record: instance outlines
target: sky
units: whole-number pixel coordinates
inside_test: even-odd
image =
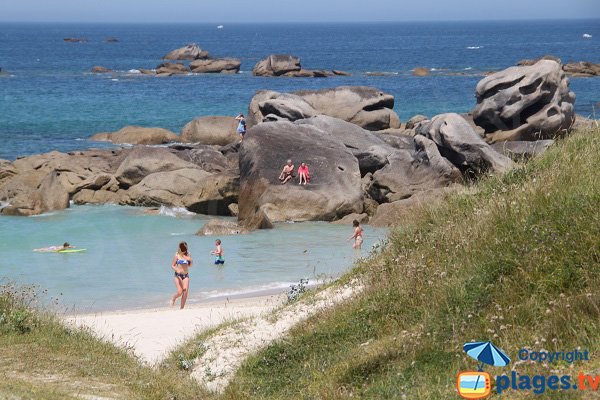
[[[196,23],[209,22],[216,23],[239,22],[311,22],[398,21],[547,19],[600,18],[600,0],[430,0],[407,1],[403,0],[228,0],[208,1],[204,0],[0,0],[0,22],[135,22]]]

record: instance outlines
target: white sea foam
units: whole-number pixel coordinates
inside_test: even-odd
[[[466,68],[463,69],[465,70],[471,70],[474,68],[470,67],[466,67]]]
[[[187,210],[186,208],[182,207],[167,207],[163,205],[159,209],[158,214],[160,215],[172,217],[186,216],[195,215],[195,214]]]
[[[131,69],[127,71],[129,74],[141,74],[141,71],[137,69]]]
[[[480,49],[484,47],[485,46],[468,46],[467,49]]]
[[[584,38],[592,38],[592,35],[587,33],[585,33],[581,36]]]
[[[116,82],[120,80],[116,78],[112,78],[114,79],[111,79],[111,81]]]

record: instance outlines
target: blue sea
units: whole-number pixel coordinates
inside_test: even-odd
[[[269,89],[283,92],[348,85],[372,85],[396,96],[395,109],[403,121],[416,114],[434,115],[445,112],[467,112],[475,106],[474,89],[483,71],[498,70],[514,65],[518,60],[552,54],[566,60],[600,62],[600,20],[562,21],[311,24],[228,24],[222,29],[206,24],[0,24],[0,158],[10,159],[51,150],[67,151],[102,146],[86,139],[95,132],[114,131],[126,125],[157,126],[179,132],[188,121],[202,115],[233,115],[245,111],[256,90]],[[0,217],[0,278],[42,287],[63,304],[79,311],[113,309],[163,305],[173,290],[169,262],[179,240],[187,240],[197,261],[192,271],[191,301],[283,287],[302,278],[319,279],[338,276],[351,267],[357,255],[345,239],[351,233],[347,227],[321,223],[281,224],[274,230],[223,239],[228,261],[223,269],[213,266],[209,255],[214,239],[193,236],[208,217],[176,214],[170,209],[157,216],[144,215],[139,209],[109,206],[97,207],[83,206],[48,215],[26,218]],[[232,56],[242,59],[242,73],[235,75],[196,75],[156,78],[127,72],[139,68],[155,68],[167,52],[193,41],[216,57]],[[346,70],[352,77],[310,78],[254,78],[250,72],[257,61],[273,52],[299,55],[305,68]],[[581,114],[594,117],[594,108],[600,100],[600,78],[571,78],[571,88],[577,94],[576,111]],[[89,250],[79,254],[36,254],[31,249],[62,243],[66,240]],[[386,231],[367,227],[365,249],[385,237]],[[115,73],[95,75],[88,72],[96,64],[113,69]],[[414,78],[410,71],[416,67],[430,68],[431,76]],[[87,43],[65,43],[64,37],[86,37]],[[387,76],[368,76],[367,72],[384,72]],[[118,43],[106,43],[106,37],[117,37]]]

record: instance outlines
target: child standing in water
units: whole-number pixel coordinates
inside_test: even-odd
[[[192,264],[192,260],[191,255],[188,250],[187,242],[179,242],[178,249],[173,258],[171,266],[175,273],[174,276],[174,280],[177,290],[177,291],[173,296],[170,303],[172,307],[180,296],[181,298],[180,309],[184,308],[188,296],[189,288],[189,268]]]
[[[215,255],[216,257],[214,263],[216,265],[221,265],[225,263],[225,261],[223,257],[224,253],[221,243],[221,239],[217,239],[215,242],[216,247],[214,251],[211,251],[211,255]]]
[[[351,240],[354,239],[354,243],[352,247],[355,249],[361,249],[361,246],[363,242],[363,229],[360,225],[360,224],[357,220],[353,220],[353,224],[354,230],[353,235],[347,240]]]

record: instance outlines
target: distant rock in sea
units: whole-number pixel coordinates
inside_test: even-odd
[[[575,62],[570,62],[565,64],[561,64],[561,59],[555,56],[549,55],[545,55],[541,57],[536,59],[526,59],[518,61],[517,64],[519,66],[530,66],[536,63],[540,60],[552,60],[562,65],[563,71],[569,75],[579,77],[587,77],[600,76],[600,63],[595,63],[583,61]]]
[[[234,74],[239,72],[241,64],[241,60],[232,58],[226,58],[214,59],[205,59],[195,60],[190,63],[190,68],[192,72],[197,73],[227,73]]]
[[[412,74],[415,76],[419,76],[421,77],[430,75],[430,70],[427,68],[421,67],[417,67],[412,70]]]
[[[95,66],[91,68],[91,72],[94,73],[107,73],[112,72],[112,70],[108,68],[101,66]]]
[[[86,38],[78,38],[68,37],[63,39],[64,42],[73,43],[83,43],[88,42],[88,39]]]
[[[120,42],[118,41],[120,40],[115,37],[108,37],[103,40],[107,43],[115,43]]]
[[[166,129],[160,128],[151,128],[135,126],[126,126],[118,131],[111,133],[98,133],[90,137],[89,140],[94,141],[108,141],[117,144],[129,144],[152,145],[164,144],[178,141],[179,137],[174,133]]]
[[[339,76],[349,76],[352,74],[338,70],[328,71],[330,70],[310,70],[302,68],[299,57],[292,55],[273,54],[259,61],[254,67],[252,72],[254,76],[267,76],[276,77],[280,76],[291,77],[327,77],[336,75]]]
[[[180,48],[172,51],[163,57],[163,59],[168,60],[186,60],[209,59],[209,52],[202,50],[196,43],[192,43]]]

